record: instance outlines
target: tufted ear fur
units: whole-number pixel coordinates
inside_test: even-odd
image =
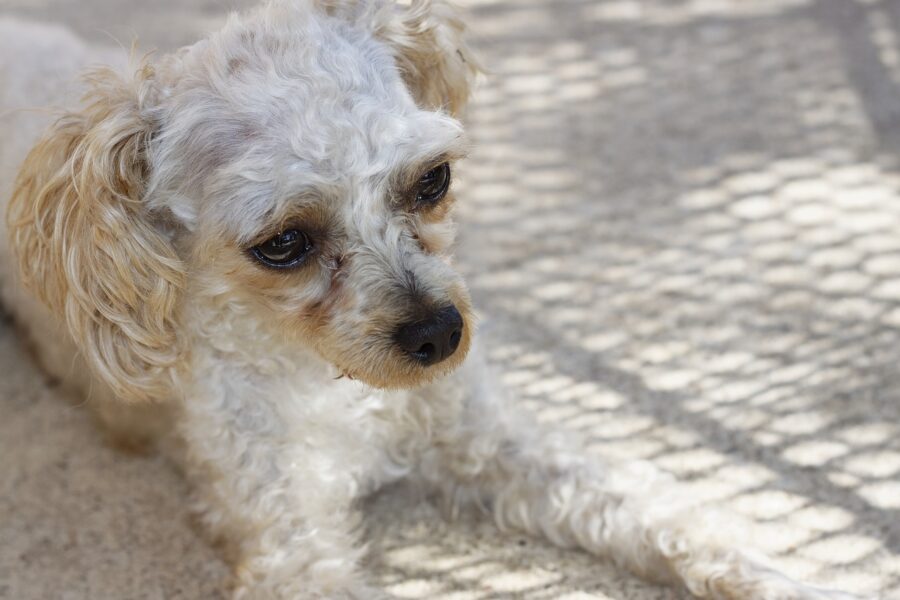
[[[143,400],[165,396],[172,367],[181,355],[175,328],[175,310],[184,277],[183,267],[169,242],[152,227],[141,201],[148,170],[146,147],[152,133],[150,101],[154,94],[154,72],[146,63],[127,81],[107,69],[93,71],[86,78],[89,87],[83,111],[66,114],[56,122],[30,152],[19,172],[8,214],[10,237],[25,285],[60,316],[92,369],[123,400]]]
[[[369,21],[376,37],[384,41],[393,49],[396,60],[406,83],[418,104],[424,108],[445,110],[456,118],[462,116],[472,90],[474,82],[481,68],[466,41],[466,27],[455,7],[443,0],[412,0],[408,3],[394,0],[317,0],[330,14],[337,14],[349,19]]]
[[[462,116],[469,99],[475,79],[481,69],[466,41],[466,26],[455,8],[442,0],[414,0],[408,5],[397,4],[394,8],[394,18],[388,21],[376,34],[394,49],[397,62],[405,80],[417,102],[421,106],[434,109],[443,108],[452,116]]]

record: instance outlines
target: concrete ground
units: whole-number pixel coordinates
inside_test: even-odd
[[[477,95],[470,121],[476,149],[463,174],[459,254],[484,317],[484,330],[503,378],[525,407],[559,426],[587,432],[594,446],[620,456],[645,458],[693,483],[698,493],[755,520],[759,543],[791,574],[851,590],[900,599],[900,46],[900,0],[469,0],[466,4],[489,75]],[[227,569],[198,534],[185,507],[187,484],[158,458],[123,455],[103,445],[83,407],[61,399],[34,368],[8,326],[0,329],[0,597],[12,600],[75,599],[106,600],[223,598],[227,593]],[[400,486],[371,501],[372,568],[380,582],[399,598],[670,600],[678,595],[643,583],[579,552],[556,551],[537,541],[500,534],[473,519],[447,525],[411,491]],[[1,11],[66,23],[100,44],[140,35],[144,45],[171,48],[220,23],[227,1],[0,0]]]

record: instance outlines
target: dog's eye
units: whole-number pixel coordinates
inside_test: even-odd
[[[425,206],[432,205],[440,201],[446,194],[450,186],[451,176],[449,163],[445,162],[431,169],[422,175],[417,185],[417,190],[416,203],[420,206]]]
[[[297,266],[302,263],[312,247],[311,243],[307,235],[295,229],[290,229],[279,233],[263,243],[252,248],[251,252],[257,260],[268,266],[276,268],[289,268]]]

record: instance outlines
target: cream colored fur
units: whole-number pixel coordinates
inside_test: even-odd
[[[248,14],[233,16],[221,31],[171,55],[145,58],[125,68],[92,70],[84,84],[85,99],[78,108],[65,84],[90,63],[116,61],[57,29],[0,21],[4,138],[0,159],[9,227],[0,230],[0,292],[46,369],[86,395],[112,427],[152,424],[160,446],[182,465],[195,487],[198,509],[211,532],[225,540],[236,571],[236,599],[372,599],[386,596],[368,585],[361,563],[357,499],[400,477],[417,477],[442,494],[452,512],[470,503],[483,508],[504,528],[520,530],[609,558],[648,578],[683,586],[701,598],[784,600],[850,597],[793,582],[716,538],[711,516],[693,511],[675,483],[643,464],[617,465],[586,454],[576,440],[537,426],[507,407],[472,344],[474,321],[466,288],[450,261],[452,196],[430,211],[409,206],[406,190],[429,165],[464,156],[467,144],[460,120],[477,70],[457,14],[441,1],[279,0]],[[391,333],[423,308],[456,304],[466,321],[460,350],[440,366],[419,367],[397,351]],[[293,272],[274,272],[255,263],[246,250],[287,225],[301,226],[315,235],[315,259]],[[45,105],[66,106],[61,115],[18,109]]]

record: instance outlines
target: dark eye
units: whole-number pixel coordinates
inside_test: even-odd
[[[303,233],[295,229],[290,229],[279,233],[263,243],[252,248],[251,252],[257,260],[268,266],[276,268],[288,268],[296,266],[302,263],[304,259],[312,248],[309,238]]]
[[[417,190],[416,203],[419,205],[432,205],[440,201],[446,194],[449,188],[451,179],[450,166],[445,162],[427,171],[420,179],[417,185]]]

